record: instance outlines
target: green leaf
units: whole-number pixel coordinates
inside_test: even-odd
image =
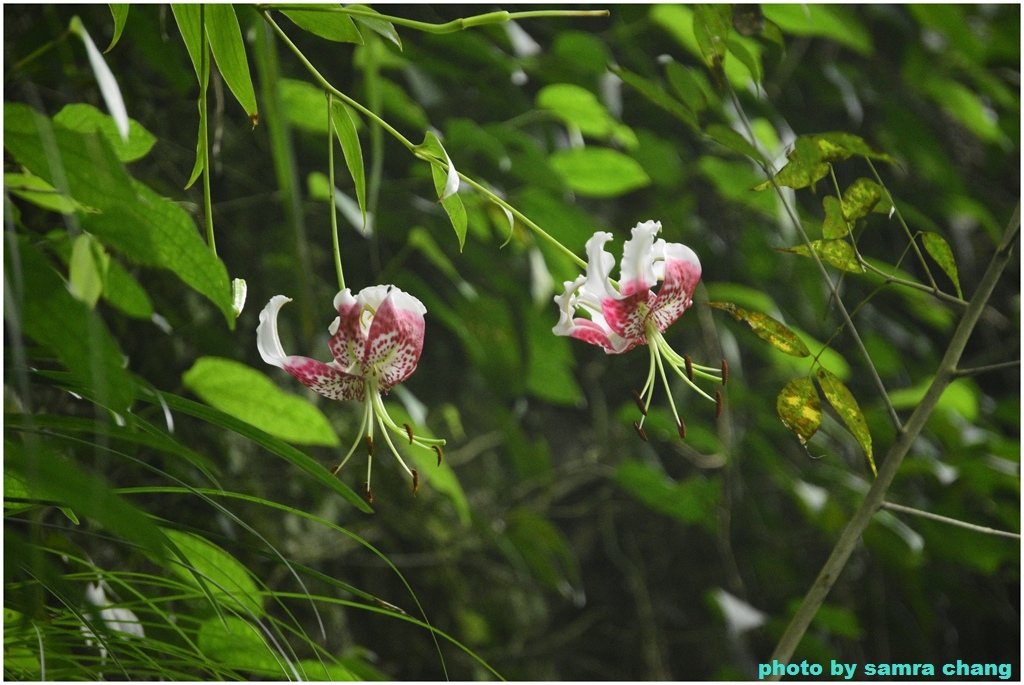
[[[327,119],[324,115],[326,96],[323,90],[307,82],[293,79],[281,78],[277,82],[284,113],[287,117],[288,122],[297,128],[312,133],[327,134]]]
[[[806,245],[799,245],[788,248],[776,248],[780,251],[810,257],[812,248],[821,260],[839,269],[853,273],[861,273],[865,271],[858,261],[853,246],[844,240],[840,239],[831,239],[812,241],[810,250]]]
[[[863,449],[867,457],[873,473],[877,476],[877,471],[873,458],[871,435],[862,412],[855,398],[842,381],[834,374],[823,367],[819,367],[817,371],[817,379],[825,396],[844,422]]]
[[[551,323],[547,319],[545,308],[543,317],[539,312],[532,310],[525,313],[527,342],[527,369],[526,388],[533,395],[547,402],[569,406],[579,406],[583,401],[583,395],[573,375],[574,358],[568,338],[551,336]]]
[[[215,357],[201,357],[182,377],[184,385],[211,406],[281,439],[295,444],[337,446],[339,440],[329,421],[317,407],[304,398],[284,392],[266,375],[239,362]]]
[[[763,74],[759,55],[748,49],[747,44],[740,39],[734,37],[730,37],[727,42],[728,51],[739,60],[749,71],[754,82],[759,84],[763,78]]]
[[[72,198],[64,195],[43,179],[30,173],[4,173],[4,180],[5,190],[41,208],[64,214],[72,214],[76,211],[85,211],[84,206],[79,204]]]
[[[620,67],[611,67],[611,70],[625,82],[654,104],[668,112],[693,128],[697,129],[697,117],[687,106],[673,98],[662,89],[660,85]]]
[[[822,416],[820,402],[813,380],[805,375],[793,379],[782,389],[777,398],[777,413],[782,421],[799,439],[801,444],[805,444],[813,436],[820,426]]]
[[[707,108],[707,98],[701,85],[691,69],[673,60],[666,65],[666,75],[670,85],[685,106],[696,114]]]
[[[963,295],[958,276],[958,270],[953,253],[947,241],[939,234],[932,232],[925,232],[921,234],[923,245],[927,251],[948,276],[955,286],[958,296],[963,300]]]
[[[113,49],[119,40],[125,27],[129,11],[130,4],[110,3],[109,6],[115,23],[113,35],[110,44],[103,52],[106,53]]]
[[[449,217],[459,242],[460,252],[463,249],[468,225],[468,218],[464,204],[460,196],[456,193],[441,201],[442,206]],[[440,165],[432,163],[431,170],[435,189],[439,196],[443,194],[446,183],[448,179],[447,175]]]
[[[331,114],[335,132],[341,145],[347,166],[353,181],[362,220],[362,232],[366,232],[366,185],[363,158],[356,125],[356,116],[346,104],[334,100]]]
[[[79,516],[93,520],[111,533],[128,542],[134,543],[158,560],[167,559],[166,536],[147,514],[133,506],[114,492],[103,478],[85,471],[74,462],[63,458],[48,444],[38,441],[28,444],[4,440],[4,470],[16,474],[31,493],[69,508]]]
[[[694,6],[693,31],[702,55],[707,66],[715,73],[720,70],[728,48],[727,42],[731,27],[731,19],[732,9],[730,5],[716,4],[699,4]]]
[[[559,150],[550,156],[550,164],[564,179],[571,189],[583,196],[604,198],[617,197],[651,184],[650,178],[640,165],[633,159],[615,150],[604,148],[587,147],[580,149]]]
[[[837,5],[783,4],[766,4],[761,6],[765,18],[775,24],[785,32],[796,36],[817,36],[832,39],[866,56],[872,54],[873,48],[870,35],[850,8]]]
[[[148,294],[134,277],[116,260],[110,260],[103,291],[103,298],[109,303],[130,317],[143,320],[150,320],[154,313],[153,304]]]
[[[720,482],[716,479],[707,479],[699,474],[682,481],[675,481],[660,469],[646,463],[629,459],[620,464],[616,473],[616,481],[639,500],[654,510],[687,523],[697,524],[714,533],[717,527],[717,508],[720,495]]]
[[[283,14],[299,27],[320,37],[331,41],[353,43],[362,45],[365,41],[351,18],[346,14],[336,11],[322,11],[323,9],[332,10],[337,10],[341,7],[336,4],[319,4],[307,6],[311,8],[321,8],[320,11],[312,9],[295,9],[281,10]]]
[[[75,298],[84,303],[90,308],[94,308],[103,290],[109,267],[110,257],[99,242],[86,233],[82,233],[76,238],[73,244],[69,265],[69,291]]]
[[[883,188],[875,182],[866,178],[857,178],[846,190],[843,194],[842,205],[842,213],[848,222],[853,222],[869,214],[875,208],[885,195]]]
[[[171,3],[171,9],[192,62],[201,89],[205,90],[209,77],[209,60],[206,60],[206,70],[202,68],[203,60],[202,56],[205,44],[202,34],[201,9],[200,4],[183,4]]]
[[[98,133],[104,136],[122,162],[131,162],[142,158],[151,150],[157,138],[134,120],[129,118],[129,131],[127,139],[122,138],[113,118],[88,104],[69,104],[62,108],[53,118],[53,122],[70,130],[86,133]]]
[[[99,403],[116,412],[122,412],[130,407],[134,394],[134,385],[124,367],[124,357],[116,342],[96,312],[72,296],[61,278],[40,253],[23,237],[14,244],[9,244],[4,251],[6,275],[20,274],[21,280],[11,280],[12,295],[20,305],[19,315],[22,332],[37,343],[49,348],[80,383],[95,392]],[[15,256],[20,262],[19,269],[13,269],[10,262]]]
[[[169,393],[163,393],[159,396],[171,410],[178,411],[230,430],[251,440],[295,465],[319,482],[340,495],[358,509],[366,513],[373,513],[372,508],[358,495],[345,484],[331,474],[330,470],[302,452],[264,431],[221,411]],[[144,394],[139,398],[153,404],[161,403],[155,395]]]
[[[245,111],[254,126],[258,123],[257,105],[243,40],[234,8],[230,4],[210,3],[205,5],[205,24],[210,46],[221,74],[232,92]]]
[[[226,616],[222,618],[216,617],[207,619],[200,624],[197,639],[198,648],[204,655],[230,669],[267,675],[274,673],[281,675],[292,675],[285,661],[274,652],[263,636],[259,628],[248,621],[237,616]]]
[[[763,163],[763,157],[758,151],[746,138],[736,131],[721,124],[713,123],[708,126],[705,130],[706,135],[728,149],[750,158],[759,163]]]
[[[787,163],[774,176],[775,182],[780,185],[796,189],[807,187],[812,185],[827,175],[829,168],[828,162],[822,160],[822,154],[820,149],[811,137],[798,137],[795,142],[794,148],[789,154]],[[753,188],[756,190],[764,190],[772,187],[771,181],[767,181]]]
[[[571,84],[560,83],[546,86],[539,91],[536,97],[536,106],[541,109],[551,110],[564,124],[577,126],[582,134],[603,140],[609,136],[616,123],[605,107],[599,101],[595,95],[585,88]]]
[[[188,583],[202,590],[204,586],[211,596],[227,609],[260,618],[264,613],[263,605],[256,582],[246,567],[227,552],[215,544],[197,534],[165,528],[164,533],[185,559],[188,567],[176,563],[171,566],[172,571]],[[196,576],[202,580],[202,585]]]
[[[707,302],[709,306],[728,312],[737,320],[747,324],[757,336],[768,342],[781,352],[796,357],[803,357],[810,356],[810,352],[806,345],[793,331],[777,320],[763,313],[749,311],[729,302]]]
[[[534,512],[523,508],[517,508],[507,515],[505,534],[518,555],[538,580],[550,589],[559,591],[566,595],[571,595],[572,589],[582,587],[578,561],[564,536],[549,520]]]
[[[849,226],[843,214],[842,202],[834,196],[830,196],[823,197],[823,207],[825,214],[822,231],[824,238],[829,239],[838,239],[843,237],[849,233]]]
[[[396,45],[400,51],[403,49],[402,42],[399,35],[391,22],[384,19],[373,16],[351,15],[354,21],[370,29]],[[358,4],[353,4],[345,6],[350,10],[357,10],[375,15],[382,16],[375,10],[366,5]]]

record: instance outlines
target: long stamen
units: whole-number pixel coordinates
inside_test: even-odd
[[[364,411],[357,434],[357,437],[349,451],[339,464],[331,471],[332,475],[336,475],[354,453],[357,446],[360,442],[360,436],[369,439],[368,430],[368,423],[372,422],[372,404],[367,400],[364,404]]]
[[[381,411],[378,411],[377,418],[381,428],[382,434],[391,451],[404,469],[412,477],[413,475],[413,470],[409,468],[397,450],[391,439],[385,426]],[[380,402],[379,395],[377,401]]]
[[[659,375],[660,375],[666,390],[674,418],[675,417],[677,424],[682,425],[682,423],[678,413],[664,369],[664,362],[661,356],[657,355],[656,357]]]

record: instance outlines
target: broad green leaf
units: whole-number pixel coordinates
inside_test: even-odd
[[[967,421],[973,423],[977,421],[980,410],[979,390],[967,379],[961,378],[954,381],[944,390],[937,403],[937,408],[947,411],[954,411],[958,413]],[[915,408],[921,402],[935,377],[928,377],[912,387],[896,389],[889,393],[892,404],[898,410],[907,410]]]
[[[823,367],[819,367],[817,374],[817,379],[826,398],[839,415],[865,452],[873,473],[877,476],[877,470],[873,459],[872,442],[870,432],[862,412],[855,398],[842,381],[834,374]]]
[[[695,11],[690,6],[678,4],[660,4],[651,5],[650,14],[651,21],[662,28],[695,57],[704,62],[705,56],[695,34],[696,27],[694,19]],[[750,73],[740,60],[725,59],[721,64],[730,83],[739,88],[746,88],[752,77]],[[756,49],[754,39],[742,38],[749,49]],[[725,12],[727,8],[717,10]]]
[[[327,118],[324,113],[325,109],[326,95],[324,91],[307,82],[293,79],[281,78],[277,83],[284,112],[290,124],[300,129],[313,133],[327,134]]]
[[[357,494],[337,478],[332,475],[329,469],[302,452],[264,431],[221,411],[175,395],[164,393],[160,396],[172,411],[179,411],[208,422],[228,429],[251,440],[295,465],[319,482],[340,495],[358,509],[366,513],[373,513],[372,508]],[[159,399],[149,394],[141,394],[140,399],[153,404],[159,404]]]
[[[122,412],[130,407],[134,396],[134,384],[125,369],[123,354],[100,317],[94,311],[71,295],[61,278],[40,253],[24,238],[4,249],[6,275],[20,274],[21,279],[11,281],[12,295],[20,305],[20,323],[23,333],[36,342],[50,349],[80,383],[95,392],[99,403],[116,412]],[[21,268],[13,271],[9,260],[14,259],[15,252]]]
[[[763,162],[763,157],[758,151],[746,138],[736,131],[721,124],[713,123],[708,126],[705,130],[706,135],[728,149],[750,158],[759,163]]]
[[[157,138],[134,120],[129,118],[129,131],[127,139],[122,138],[113,119],[91,105],[85,104],[69,104],[62,108],[53,118],[53,122],[68,129],[84,133],[98,132],[108,140],[121,162],[131,162],[142,158],[151,150]]]
[[[603,41],[593,34],[581,31],[564,30],[555,34],[551,53],[565,63],[571,64],[573,69],[582,72],[595,76],[599,76],[607,72],[607,66],[612,60],[609,52]]]
[[[527,372],[526,385],[529,392],[544,401],[567,406],[579,406],[583,401],[583,395],[573,375],[574,358],[568,338],[551,336],[551,324],[544,309],[545,317],[532,310],[524,314],[527,319]]]
[[[670,85],[685,106],[697,114],[707,108],[707,98],[698,79],[690,68],[672,60],[666,65],[665,71]]]
[[[257,105],[243,40],[234,8],[229,4],[211,3],[205,5],[205,25],[210,47],[220,72],[231,91],[245,111],[254,126],[258,123]]]
[[[351,14],[352,19],[359,24],[365,26],[394,44],[401,50],[403,49],[402,42],[399,35],[391,22],[386,20],[375,10],[366,5],[358,4],[353,4],[345,6],[349,10],[358,10],[361,14]]]
[[[308,682],[346,682],[363,680],[341,663],[327,662],[327,663],[317,660],[308,659],[299,661],[297,666]]]
[[[113,49],[119,40],[125,27],[129,11],[130,4],[110,3],[109,6],[115,23],[113,35],[110,44],[103,52],[106,53]]]
[[[367,221],[366,206],[366,184],[363,158],[356,125],[356,116],[346,104],[334,101],[331,114],[335,132],[341,145],[347,166],[353,181],[362,220],[361,230],[365,233]]]
[[[320,37],[332,41],[360,44],[364,43],[363,37],[351,18],[346,14],[336,11],[341,9],[340,5],[334,4],[305,5],[302,9],[294,9],[280,10],[283,14],[299,27]],[[322,11],[326,9],[335,11]]]
[[[830,239],[812,241],[810,250],[806,245],[799,245],[788,248],[776,248],[780,251],[810,257],[812,248],[821,260],[841,270],[854,273],[861,273],[865,271],[858,261],[853,246],[845,240],[839,239]]]
[[[948,276],[955,286],[958,295],[962,300],[963,296],[958,275],[958,270],[952,250],[946,240],[939,234],[932,232],[924,232],[921,236],[925,248],[932,257]]]
[[[390,114],[417,130],[427,130],[430,126],[430,122],[422,106],[414,99],[400,86],[393,81],[381,76],[378,83],[382,102],[385,112]]]
[[[728,48],[727,42],[731,27],[731,19],[732,9],[730,5],[718,4],[699,4],[694,6],[693,31],[706,65],[714,72],[720,70]]]
[[[547,85],[539,91],[536,97],[536,104],[538,108],[552,111],[564,124],[577,126],[582,134],[603,140],[609,136],[616,122],[594,94],[588,90],[576,85],[564,83]]]
[[[685,105],[672,97],[662,89],[660,85],[620,67],[610,67],[616,75],[650,101],[687,124],[692,128],[697,129],[697,119],[695,114]]]
[[[94,308],[103,290],[109,267],[110,257],[101,244],[88,234],[83,232],[74,240],[69,265],[68,289],[71,294],[90,308]]]
[[[47,498],[38,493],[26,480],[26,475],[6,468],[3,474],[3,485],[4,507],[5,516],[12,516],[31,509],[38,505],[26,503],[12,502],[7,500],[46,500]],[[59,506],[60,511],[75,525],[80,525],[80,520],[70,507]],[[10,416],[5,415],[5,428],[11,428]],[[12,415],[16,419],[25,415]]]
[[[578,561],[564,536],[549,520],[534,512],[522,507],[511,511],[506,518],[505,534],[518,555],[538,580],[550,589],[562,592],[565,596],[571,596],[575,588],[581,587],[581,581]]]
[[[226,608],[259,618],[265,613],[257,584],[247,568],[230,554],[215,544],[197,534],[165,528],[164,533],[184,557],[188,567],[176,563],[171,566],[174,573],[190,584],[203,588],[196,576],[202,579],[206,589],[215,600]]]
[[[675,481],[661,470],[647,463],[628,459],[620,464],[616,473],[616,481],[639,500],[654,510],[687,523],[697,524],[712,532],[717,528],[717,509],[720,496],[720,481],[697,475],[682,481]]]
[[[849,226],[843,215],[842,204],[840,200],[834,196],[830,196],[823,197],[823,207],[825,214],[825,218],[823,224],[822,232],[825,239],[838,239],[846,236],[849,232]]]
[[[103,299],[130,317],[143,320],[150,320],[154,313],[153,304],[147,292],[131,274],[116,260],[110,260],[103,291]]]
[[[818,36],[832,39],[866,56],[872,54],[873,50],[871,36],[854,14],[853,9],[839,5],[801,4],[764,4],[762,10],[765,18],[778,26],[783,32],[799,36]]]
[[[282,391],[268,376],[239,362],[215,357],[202,357],[181,377],[184,385],[211,406],[281,439],[294,444],[336,446],[339,440],[329,421],[319,409],[305,398]]]
[[[848,222],[853,222],[869,214],[875,208],[885,195],[883,188],[875,182],[866,178],[857,178],[846,190],[843,194],[842,205],[842,213]]]
[[[1011,144],[995,117],[991,113],[991,109],[981,97],[964,85],[950,79],[933,76],[921,84],[921,89],[954,118],[983,141],[999,143],[1007,146]]]
[[[264,675],[276,674],[285,677],[292,676],[291,670],[284,659],[277,655],[258,627],[238,616],[225,616],[206,619],[199,627],[197,639],[198,648],[204,655],[230,669]]]
[[[64,214],[72,214],[77,210],[81,211],[86,209],[70,197],[64,195],[43,179],[30,173],[4,173],[4,180],[5,190],[41,208]]]
[[[789,355],[797,357],[805,357],[810,355],[808,348],[796,334],[783,324],[775,319],[763,313],[749,311],[729,302],[707,302],[709,306],[728,312],[737,320],[747,324],[757,336],[770,343],[778,350]]]
[[[115,78],[78,16],[73,16],[69,26],[69,32],[79,36],[84,43],[90,63],[109,113],[116,123],[116,127],[121,137],[126,140],[129,134],[129,121],[122,94]]]
[[[615,150],[607,148],[588,147],[580,149],[559,150],[550,156],[550,164],[564,179],[571,189],[583,196],[604,198],[617,197],[651,184],[650,178],[639,164],[633,159]]]
[[[732,37],[727,40],[728,52],[738,59],[749,71],[754,82],[760,84],[763,78],[763,74],[759,54],[755,53],[748,49],[747,44],[739,38]]]
[[[782,421],[799,439],[801,444],[805,444],[813,436],[820,426],[822,416],[819,396],[811,378],[806,376],[802,376],[793,379],[782,389],[777,398],[777,413]]]
[[[167,538],[146,513],[138,509],[116,493],[103,478],[84,470],[73,461],[63,458],[50,444],[35,440],[34,448],[12,440],[4,440],[4,470],[17,474],[32,494],[69,508],[79,517],[91,519],[112,534],[138,546],[160,561],[167,557],[166,544]]]

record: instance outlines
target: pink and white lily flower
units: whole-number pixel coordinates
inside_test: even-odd
[[[693,364],[687,356],[681,356],[670,347],[663,334],[692,304],[692,296],[702,272],[699,259],[690,247],[654,238],[662,229],[661,222],[645,221],[632,228],[632,237],[624,243],[618,285],[609,277],[616,260],[603,247],[614,236],[606,232],[596,232],[586,243],[588,258],[586,275],[564,283],[565,293],[554,298],[560,309],[559,323],[552,329],[555,334],[576,338],[601,347],[609,354],[621,354],[645,343],[650,350],[650,363],[648,377],[640,393],[634,394],[644,418],[653,395],[656,372],[663,381],[681,435],[685,438],[685,425],[679,415],[669,388],[665,367],[670,368],[701,395],[717,404],[721,411],[721,392],[713,398],[694,384],[694,376],[717,381],[724,381],[717,369]],[[642,418],[634,424],[640,436],[646,440]],[[578,312],[585,313],[586,317],[574,316]]]
[[[360,401],[365,405],[359,435],[365,440],[370,458],[374,450],[374,422],[378,425],[390,449],[413,480],[414,490],[418,487],[418,473],[407,466],[392,442],[389,431],[408,438],[410,443],[434,449],[441,461],[443,440],[415,436],[410,426],[399,427],[386,410],[381,395],[408,378],[414,371],[421,355],[425,328],[424,317],[426,309],[418,299],[391,285],[366,287],[353,297],[350,289],[341,290],[333,300],[338,316],[328,329],[331,337],[328,344],[334,359],[326,363],[300,356],[287,355],[282,348],[277,329],[277,317],[282,306],[292,300],[282,295],[274,296],[260,314],[257,330],[257,347],[264,361],[285,370],[313,391],[330,399]],[[337,473],[351,456],[360,442],[359,437],[333,473]],[[368,501],[373,501],[370,485],[371,459],[368,464],[366,490]]]

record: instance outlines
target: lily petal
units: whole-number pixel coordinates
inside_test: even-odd
[[[337,294],[333,304],[339,315],[330,326],[329,331],[331,335],[328,345],[336,363],[343,369],[350,371],[358,371],[362,360],[366,337],[366,331],[362,324],[364,308],[363,304],[357,297],[353,297],[350,289],[346,288]]]
[[[380,374],[380,388],[386,391],[407,378],[415,370],[422,352],[425,325],[423,317],[426,309],[418,299],[396,288],[392,288],[389,295],[376,311],[367,338],[363,363],[364,369],[376,368]]]
[[[287,358],[282,366],[285,370],[296,378],[304,385],[318,394],[333,400],[363,400],[365,396],[365,380],[360,376],[348,373],[338,368],[334,362],[328,364],[309,358],[298,356],[292,356]]]
[[[661,223],[656,221],[648,221],[637,224],[632,230],[632,237],[624,243],[620,272],[620,290],[623,295],[630,295],[637,292],[650,289],[656,282],[654,270],[654,237],[662,228]]]
[[[282,295],[272,297],[268,304],[261,312],[259,316],[260,323],[257,328],[257,344],[258,350],[264,362],[284,369],[284,363],[288,356],[284,351],[280,342],[277,329],[277,318],[280,308],[286,303],[293,300]]]

